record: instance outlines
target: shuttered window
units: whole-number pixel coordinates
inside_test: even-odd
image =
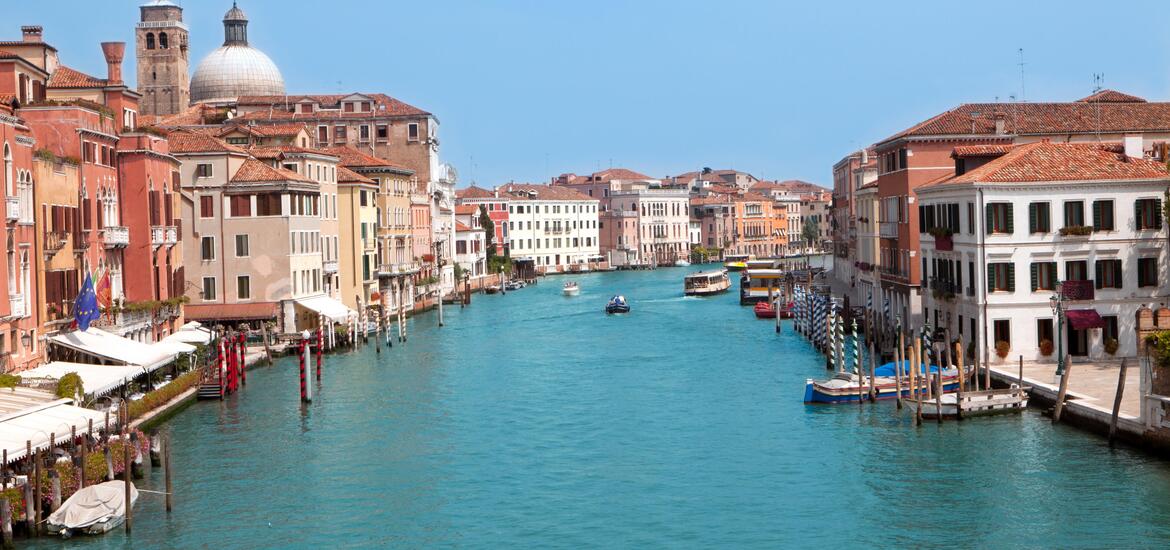
[[[1064,204],[1064,227],[1085,226],[1084,211],[1084,201],[1066,201]]]
[[[1117,259],[1109,259],[1095,261],[1095,285],[1096,289],[1111,288],[1119,289],[1123,287],[1122,268],[1121,260]]]
[[[1138,287],[1158,286],[1158,271],[1157,258],[1138,258]]]
[[[214,217],[214,197],[210,195],[200,196],[200,218],[210,218]]]
[[[1031,264],[1031,287],[1032,291],[1045,290],[1049,291],[1055,290],[1057,282],[1056,266],[1056,262],[1037,262]]]
[[[1046,233],[1051,231],[1050,214],[1050,205],[1046,202],[1029,203],[1029,233]]]
[[[1014,229],[1013,210],[1013,205],[1009,203],[994,203],[986,205],[986,234],[1012,234]]]
[[[1093,202],[1092,209],[1093,207],[1093,227],[1094,231],[1110,231],[1114,230],[1114,200],[1099,200]]]
[[[1160,230],[1162,226],[1161,203],[1161,199],[1140,199],[1135,201],[1135,230]]]
[[[1068,261],[1065,265],[1065,281],[1079,281],[1088,280],[1088,265],[1087,261],[1081,260],[1076,261]]]
[[[1015,292],[1015,266],[1011,263],[993,263],[988,265],[987,276],[987,284],[988,292]]]

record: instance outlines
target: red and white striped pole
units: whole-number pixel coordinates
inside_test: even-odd
[[[246,387],[246,339],[244,333],[242,332],[238,336],[239,358],[239,362],[240,380],[242,385]]]
[[[219,387],[219,394],[221,398],[224,396],[224,375],[225,361],[225,345],[224,338],[221,336],[218,343],[217,366],[216,376]]]
[[[319,383],[322,378],[322,374],[323,354],[324,348],[323,329],[319,326],[317,333],[317,344],[316,367],[316,379]]]

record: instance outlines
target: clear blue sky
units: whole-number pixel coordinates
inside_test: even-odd
[[[613,164],[659,176],[705,167],[741,169],[769,179],[796,178],[831,184],[831,165],[845,154],[963,101],[990,101],[1021,93],[1017,48],[1025,49],[1025,100],[1073,100],[1091,93],[1093,73],[1105,73],[1105,86],[1156,100],[1170,99],[1170,28],[1159,14],[1165,2],[1137,1],[1110,4],[1078,1],[755,2],[698,0],[630,1],[393,1],[339,0],[307,3],[270,0],[243,0],[252,44],[268,53],[281,68],[290,93],[384,92],[439,116],[442,158],[459,168],[462,185],[544,180],[561,172],[587,173]],[[108,40],[132,41],[138,1],[55,0],[34,2],[4,2],[0,37],[17,39],[20,24],[41,24],[67,65],[101,76],[105,72],[98,42]],[[232,2],[223,0],[186,0],[184,17],[191,28],[192,65],[222,42],[221,18]],[[133,55],[128,55],[126,73],[133,78]]]

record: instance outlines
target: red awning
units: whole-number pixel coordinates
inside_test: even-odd
[[[183,310],[186,320],[209,321],[259,320],[276,318],[278,309],[278,303],[272,302],[262,303],[216,304],[187,304]]]
[[[1104,327],[1104,322],[1101,316],[1094,309],[1082,309],[1080,310],[1065,310],[1065,316],[1069,322],[1070,327],[1075,330],[1079,330]]]

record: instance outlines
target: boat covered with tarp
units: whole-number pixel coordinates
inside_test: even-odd
[[[68,537],[75,533],[98,534],[107,532],[124,523],[126,514],[125,482],[121,480],[113,480],[80,489],[71,496],[54,512],[47,518],[48,532]],[[138,497],[138,490],[131,483],[130,488],[130,505],[132,508]]]

